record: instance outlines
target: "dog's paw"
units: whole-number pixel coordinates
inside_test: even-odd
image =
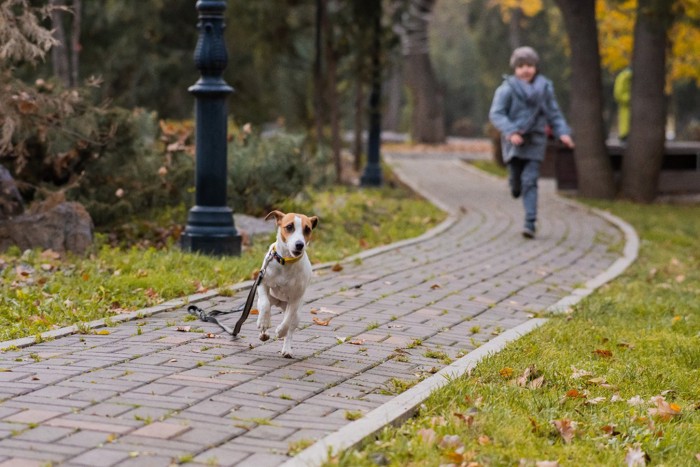
[[[264,342],[265,340],[266,342],[269,338],[269,335],[267,333],[263,332],[261,332],[259,336],[259,339]]]
[[[259,314],[256,325],[257,325],[257,328],[262,332],[260,333],[265,333],[266,330],[270,328],[271,324],[271,320],[269,312],[266,315],[262,313]]]
[[[286,337],[288,331],[288,327],[283,324],[280,324],[276,329],[276,333],[278,338],[282,338]]]

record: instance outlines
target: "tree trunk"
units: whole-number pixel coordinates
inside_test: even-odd
[[[323,139],[323,135],[324,107],[323,103],[324,99],[324,92],[322,60],[323,54],[323,31],[327,29],[327,18],[325,4],[325,0],[316,0],[316,20],[315,43],[315,54],[313,74],[314,90],[314,107],[316,134],[317,141],[319,146]]]
[[[57,7],[51,10],[51,20],[54,38],[59,42],[51,48],[51,61],[54,74],[65,87],[70,87],[71,80],[70,67],[70,63],[65,30],[62,19],[62,15],[66,12],[58,8],[64,6],[63,0],[51,0],[51,7]]]
[[[389,75],[385,85],[387,98],[386,105],[384,109],[383,129],[389,131],[398,132],[400,129],[401,106],[403,91],[403,87],[401,71],[401,66],[393,60],[391,60]]]
[[[509,43],[512,50],[519,47],[523,45],[522,42],[522,32],[521,23],[523,15],[523,12],[521,8],[512,8],[510,21],[508,27],[508,31]]]
[[[356,85],[354,109],[354,140],[353,144],[354,164],[355,171],[359,171],[361,167],[363,148],[364,113],[365,105],[364,79],[363,78],[364,74],[362,69],[360,68],[356,77]]]
[[[326,17],[324,24],[325,46],[326,78],[325,80],[326,92],[326,97],[325,101],[328,107],[328,116],[330,121],[331,131],[331,145],[336,175],[336,182],[340,183],[342,179],[341,145],[340,128],[340,106],[337,85],[337,54],[335,48],[335,43],[330,24]]]
[[[404,58],[404,76],[406,84],[410,90],[413,98],[413,109],[411,134],[414,141],[422,143],[440,143],[445,141],[445,124],[443,98],[433,71],[429,55],[428,32],[431,16],[436,0],[411,0],[408,13],[402,25],[402,43]]]
[[[656,197],[659,176],[664,156],[665,126],[667,111],[667,99],[664,93],[666,68],[666,50],[668,42],[667,33],[671,23],[672,1],[639,0],[634,35],[634,47],[632,61],[631,123],[627,149],[623,155],[622,178],[622,195],[634,201],[648,203]]]
[[[569,39],[571,50],[572,73],[571,110],[571,122],[576,143],[575,158],[577,168],[579,193],[585,197],[610,199],[614,197],[616,191],[612,169],[605,145],[605,133],[603,119],[603,96],[597,25],[595,15],[595,0],[555,0],[562,13]]]
[[[81,47],[80,40],[82,13],[82,0],[73,0],[73,21],[71,35],[71,68],[70,79],[71,87],[77,87],[79,84],[79,59]]]

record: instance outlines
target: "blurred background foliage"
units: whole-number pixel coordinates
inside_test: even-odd
[[[75,0],[5,0],[0,7],[1,18],[0,111],[3,127],[0,143],[0,163],[12,173],[28,202],[56,189],[86,205],[98,228],[139,212],[191,203],[193,186],[192,119],[194,98],[186,91],[199,77],[192,58],[198,34],[195,2],[170,2],[163,0],[106,0],[99,2]],[[284,199],[333,181],[330,108],[338,112],[341,132],[365,128],[370,85],[371,3],[376,0],[270,0],[249,2],[228,0],[225,33],[230,62],[223,77],[236,90],[228,100],[231,119],[230,201],[236,211],[258,214]],[[426,18],[430,25],[425,45],[436,73],[436,95],[443,97],[446,134],[477,138],[485,135],[488,109],[494,91],[508,69],[508,58],[513,47],[525,44],[535,47],[541,55],[542,71],[555,82],[559,101],[567,114],[572,81],[568,41],[559,9],[552,0],[382,0],[383,130],[410,133],[410,115],[416,102],[402,78],[402,40],[408,18]],[[700,140],[700,53],[700,4],[693,0],[674,0],[675,19],[668,64],[668,89],[671,117],[679,137]],[[630,61],[636,0],[597,0],[601,60],[604,67],[605,125],[610,128],[615,110],[611,92],[614,75]],[[363,157],[363,146],[355,144],[356,161]],[[317,31],[325,31],[321,49]],[[285,187],[278,194],[268,187]]]

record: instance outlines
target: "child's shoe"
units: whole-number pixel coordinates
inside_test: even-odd
[[[534,222],[526,222],[522,232],[523,237],[530,239],[531,239],[535,238],[536,230]]]

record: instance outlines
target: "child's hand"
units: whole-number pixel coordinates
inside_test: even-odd
[[[519,146],[523,144],[524,140],[522,136],[518,133],[512,133],[508,138],[509,142],[515,146]]]
[[[569,148],[573,148],[576,146],[575,145],[572,139],[569,135],[562,135],[561,137],[560,135],[560,140],[563,144]]]

